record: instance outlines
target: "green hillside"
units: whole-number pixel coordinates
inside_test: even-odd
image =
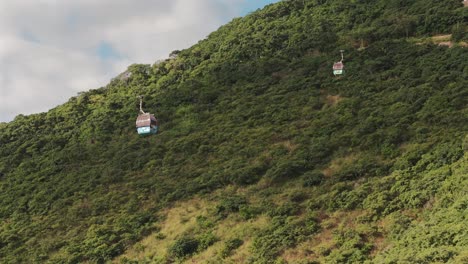
[[[130,65],[126,74],[116,77],[105,87],[84,92],[46,113],[16,117],[14,121],[0,125],[0,263],[382,263],[468,263],[468,95],[467,8],[458,0],[290,0],[271,5],[225,25],[191,48],[171,53],[170,59],[150,65]],[[145,97],[144,109],[156,114],[161,124],[159,135],[139,138],[134,128],[138,111],[137,94]],[[340,57],[340,50],[345,50],[345,76],[334,77],[331,67]],[[435,43],[433,36],[449,35],[451,47]]]

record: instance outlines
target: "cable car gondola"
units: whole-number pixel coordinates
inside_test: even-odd
[[[139,135],[148,135],[157,134],[159,125],[158,121],[153,114],[147,113],[143,111],[142,106],[142,96],[139,96],[140,100],[140,112],[138,116],[136,121],[136,125],[137,131]]]
[[[333,73],[336,77],[336,75],[340,75],[344,74],[344,66],[343,61],[344,59],[343,54],[344,50],[340,50],[341,54],[341,61],[337,62],[334,63],[333,68]]]

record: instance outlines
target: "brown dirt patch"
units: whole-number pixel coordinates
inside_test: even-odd
[[[326,97],[326,101],[327,105],[334,106],[339,103],[342,99],[342,97],[338,95],[327,95]]]
[[[438,46],[446,46],[450,48],[453,47],[453,42],[449,41],[443,41],[445,42],[440,42],[439,41]]]

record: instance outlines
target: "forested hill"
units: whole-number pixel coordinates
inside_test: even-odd
[[[150,65],[131,65],[126,73],[115,78],[105,87],[84,92],[46,113],[15,117],[14,121],[0,125],[0,263],[257,263],[468,263],[468,117],[467,10],[460,0],[295,0],[281,2],[232,21],[189,49],[171,52],[169,59]],[[145,96],[144,108],[157,116],[161,124],[159,134],[149,137],[138,137],[135,128],[138,106],[137,95]],[[340,50],[344,50],[345,75],[338,77],[332,75],[333,62],[340,60]]]

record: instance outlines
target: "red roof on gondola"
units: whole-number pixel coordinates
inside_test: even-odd
[[[334,70],[342,70],[344,68],[344,64],[341,62],[336,62],[335,64],[334,62],[333,69]]]
[[[140,114],[137,118],[136,123],[136,127],[147,127],[153,125],[158,125],[158,122],[156,118],[151,114],[147,113],[145,114]]]

